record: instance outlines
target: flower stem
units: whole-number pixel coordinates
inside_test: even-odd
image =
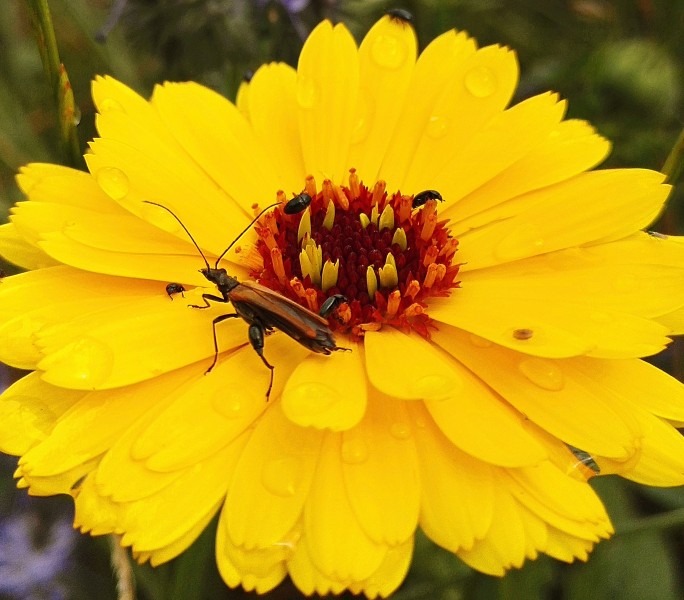
[[[60,143],[65,161],[70,165],[80,167],[84,166],[76,129],[81,114],[75,103],[73,93],[65,67],[60,61],[53,24],[47,0],[26,0],[27,7],[31,18],[41,58],[46,75],[53,94],[58,113],[60,136]]]
[[[121,544],[120,536],[114,535],[110,535],[111,557],[111,561],[117,582],[117,596],[118,600],[135,600],[135,582],[131,566],[126,549]]]
[[[669,183],[674,184],[678,181],[684,169],[684,128],[680,133],[670,153],[664,163],[662,171],[666,174]]]

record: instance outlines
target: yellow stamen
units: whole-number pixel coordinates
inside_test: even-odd
[[[368,216],[364,213],[360,213],[359,218],[360,221],[363,229],[367,229],[365,228],[370,224],[370,220]]]
[[[405,291],[405,295],[413,299],[414,299],[416,295],[420,290],[420,285],[418,281],[413,278],[409,283]]]
[[[308,275],[313,283],[314,278],[313,271],[313,267],[310,260],[309,256],[304,248],[300,252],[299,257],[300,263],[300,267],[302,272],[302,276],[305,280]]]
[[[270,228],[261,230],[257,230],[258,234],[264,242],[270,251],[277,247],[277,241],[274,236]]]
[[[271,258],[274,272],[282,285],[286,285],[287,281],[283,262],[281,250],[277,247],[271,249]]]
[[[324,205],[327,206],[333,200],[334,196],[333,185],[330,179],[325,179],[323,182],[322,193],[324,201]]]
[[[312,283],[320,288],[321,282],[322,258],[322,248],[316,244],[313,240],[308,240],[302,251],[306,256],[308,260],[309,275]],[[304,276],[304,266],[302,263],[302,272]],[[302,261],[300,252],[300,263]]]
[[[383,180],[378,180],[375,184],[373,189],[372,202],[371,200],[373,206],[378,206],[385,192],[386,186],[386,182]]]
[[[312,175],[307,175],[305,182],[305,190],[307,194],[313,198],[317,195],[317,189],[315,179]]]
[[[444,264],[440,263],[434,263],[437,264],[437,270],[436,281],[438,282],[442,280],[446,274],[447,270],[446,266]]]
[[[319,308],[317,298],[317,291],[313,288],[308,288],[305,295],[308,307],[312,312],[318,312]]]
[[[339,258],[334,264],[328,259],[323,266],[322,270],[321,285],[322,292],[327,292],[329,289],[337,284],[339,265]]]
[[[447,242],[443,246],[438,256],[445,256],[449,258],[455,253],[458,247],[458,240],[452,238],[447,240]]]
[[[437,223],[437,218],[436,214],[432,213],[432,214],[427,215],[423,223],[420,236],[423,241],[429,240],[432,236]]]
[[[399,222],[402,223],[405,221],[409,220],[412,210],[412,199],[410,196],[402,195],[399,202],[399,211],[398,209]]]
[[[379,217],[379,213],[377,205],[374,205],[372,208],[370,218],[370,222],[377,226]]]
[[[335,215],[335,202],[330,202],[327,207],[325,216],[322,224],[329,232],[332,228],[334,223]]]
[[[424,310],[422,306],[417,303],[412,303],[404,312],[405,316],[410,317],[418,316],[423,314]]]
[[[284,205],[288,200],[286,195],[284,191],[282,190],[278,190],[276,194],[276,201],[282,205]]]
[[[401,299],[401,294],[399,290],[395,290],[390,293],[388,298],[387,313],[387,317],[391,318],[395,316],[399,308]]]
[[[275,235],[279,233],[276,217],[274,211],[264,214],[265,225],[271,233]]]
[[[390,229],[394,228],[394,211],[388,203],[383,210],[379,220],[379,230],[381,231],[386,228]]]
[[[385,264],[389,264],[393,266],[396,270],[396,261],[392,253],[391,252],[387,254]]]
[[[308,206],[302,215],[299,223],[298,230],[298,242],[300,242],[305,236],[310,237],[311,235],[311,216],[310,209]]]
[[[423,261],[423,265],[427,267],[429,265],[433,264],[438,257],[439,249],[435,246],[431,246],[426,252]]]
[[[349,207],[349,201],[341,187],[337,185],[333,185],[333,190],[338,204],[343,210],[347,210]]]
[[[431,288],[435,281],[438,269],[437,265],[435,263],[431,263],[428,267],[424,282],[423,283],[423,287],[427,288]]]
[[[379,269],[379,280],[381,288],[391,288],[397,286],[398,282],[398,274],[395,266],[388,262],[384,266]]]
[[[302,283],[299,279],[295,277],[290,282],[290,286],[295,293],[301,298],[304,299],[306,296],[306,291]]]
[[[357,199],[360,195],[360,180],[358,174],[356,173],[356,169],[352,168],[350,170],[349,183],[349,187],[352,193],[352,198]]]
[[[400,227],[395,230],[392,240],[391,245],[398,244],[401,250],[404,251],[407,249],[407,241],[406,234],[403,228]]]
[[[366,278],[368,294],[371,301],[373,303],[378,287],[378,282],[377,277],[374,270],[372,266],[368,266],[366,273]]]

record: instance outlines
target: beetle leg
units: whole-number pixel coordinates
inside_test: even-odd
[[[258,322],[250,324],[248,332],[249,341],[257,354],[265,365],[270,371],[270,380],[266,395],[266,401],[268,401],[272,387],[274,375],[274,366],[271,365],[263,355],[265,328],[261,323]]]
[[[211,307],[209,300],[216,302],[226,303],[228,301],[222,297],[210,294],[202,294],[202,298],[206,305],[187,305],[190,307],[199,309],[203,309]]]
[[[205,375],[212,371],[217,363],[219,350],[218,347],[218,343],[216,333],[216,325],[221,322],[228,319],[233,318],[239,317],[239,315],[235,313],[231,313],[217,316],[212,322],[213,339],[215,351],[214,358],[212,363],[209,368],[205,371]],[[197,308],[203,308],[202,306]]]

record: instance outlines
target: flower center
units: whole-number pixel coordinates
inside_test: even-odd
[[[415,195],[387,194],[384,181],[379,181],[371,188],[364,186],[352,168],[348,187],[339,186],[326,179],[319,191],[312,176],[307,177],[304,193],[293,203],[304,205],[311,198],[310,206],[295,214],[287,214],[283,208],[288,199],[282,191],[277,194],[281,205],[262,219],[255,227],[258,236],[257,249],[263,260],[263,268],[251,274],[258,282],[316,312],[325,304],[331,329],[360,337],[368,330],[379,330],[384,322],[429,337],[430,322],[426,300],[432,296],[446,296],[456,287],[459,264],[451,264],[459,242],[450,236],[445,221],[438,221],[436,210],[439,193],[428,191]]]

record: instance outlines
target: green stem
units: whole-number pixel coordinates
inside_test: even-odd
[[[55,33],[47,0],[26,0],[37,40],[39,50],[46,75],[53,93],[54,99],[58,112],[60,131],[60,142],[64,159],[72,166],[83,167],[84,164],[76,129],[79,112],[78,108],[75,104],[73,93],[64,65],[60,62]]]
[[[684,168],[684,129],[679,135],[677,140],[665,162],[662,170],[667,176],[668,182],[673,184],[677,182],[681,175]]]
[[[664,513],[642,518],[630,522],[623,525],[616,525],[616,536],[621,535],[625,535],[639,532],[647,530],[657,530],[668,529],[684,525],[684,507]]]

